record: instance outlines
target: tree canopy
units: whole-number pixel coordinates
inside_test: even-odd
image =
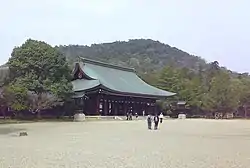
[[[198,73],[194,73],[187,69],[179,68],[168,66],[162,71],[158,77],[158,82],[156,82],[159,87],[163,89],[178,93],[175,99],[178,100],[184,100],[188,102],[191,106],[198,107],[204,110],[214,112],[232,112],[249,101],[250,91],[249,93],[250,85],[250,78],[247,76],[243,77],[240,75],[237,77],[233,77],[230,72],[224,69],[219,68],[218,64],[211,63],[208,71]]]
[[[71,94],[72,90],[70,69],[66,60],[65,56],[53,47],[44,42],[28,39],[24,44],[19,47],[14,48],[10,58],[8,62],[9,72],[9,78],[7,82],[6,90],[10,93],[14,96],[16,101],[11,102],[11,107],[17,110],[24,109],[29,109],[33,110],[38,111],[44,108],[48,108],[52,106],[57,102],[63,101],[69,98]],[[30,102],[28,103],[25,101],[29,98],[24,98],[27,96],[32,97],[33,103]],[[55,97],[52,100],[51,97]]]

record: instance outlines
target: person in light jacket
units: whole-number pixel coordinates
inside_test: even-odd
[[[136,111],[135,116],[137,120],[138,118],[138,113]]]
[[[159,117],[160,121],[161,124],[163,121],[163,117],[164,119],[163,113],[160,113]]]

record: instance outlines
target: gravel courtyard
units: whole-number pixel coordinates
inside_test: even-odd
[[[4,125],[0,125],[0,131],[5,130],[0,136],[0,168],[78,168],[134,168],[218,168],[250,168],[250,121],[238,120],[225,120],[221,121],[211,120],[196,120],[167,120],[160,126],[160,130],[146,130],[146,121],[107,121],[76,123],[71,122],[18,124]],[[16,129],[26,129],[29,135],[26,137],[17,137]],[[7,135],[6,130],[12,130]]]

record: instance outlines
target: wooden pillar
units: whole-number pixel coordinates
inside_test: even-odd
[[[85,115],[87,115],[91,114],[91,112],[92,108],[91,110],[92,104],[90,103],[92,103],[90,99],[88,98],[84,98],[84,106],[83,111]]]
[[[131,99],[130,98],[128,105],[128,107],[129,111],[128,109],[129,113],[132,113],[133,111],[132,107],[131,109],[132,105]]]
[[[111,105],[111,116],[115,115],[114,114],[114,108],[115,110],[114,104],[114,100],[112,96]]]
[[[142,115],[142,110],[143,110],[141,106],[141,100],[139,98],[136,103],[138,114],[139,115],[143,116]]]
[[[142,117],[143,112],[142,103],[141,105],[141,100],[138,100],[137,106],[138,110],[138,115],[141,115]]]
[[[133,116],[134,112],[134,109],[133,104],[134,106],[133,101],[134,100],[130,98],[130,114],[131,112]]]
[[[117,116],[121,115],[120,114],[120,99],[117,99],[117,103],[116,101],[117,105]]]
[[[155,116],[156,112],[155,109],[155,105],[152,103],[150,103],[152,108],[153,113]]]
[[[134,116],[137,111],[136,110],[136,104],[135,99],[132,99],[132,113]]]
[[[143,99],[142,106],[145,112],[145,115],[149,115],[148,114],[144,100]]]
[[[103,95],[100,99],[99,106],[99,115],[104,115],[104,102],[105,104],[103,97]]]
[[[139,115],[143,115],[143,108],[141,103],[141,99],[138,100],[138,101]]]
[[[81,98],[82,100],[81,99],[82,103],[82,112],[85,113],[86,109],[86,101],[84,97]]]
[[[138,114],[139,115],[138,103],[136,99],[134,102],[134,112]]]
[[[123,106],[123,104],[121,100],[119,102],[119,111],[118,115],[121,116],[119,115],[124,115]]]
[[[95,108],[94,103],[93,105],[94,102],[92,101],[96,100],[92,98],[92,94],[90,97],[91,98],[89,98],[87,103],[88,103],[87,109],[87,113],[88,115],[92,115],[94,110],[92,109]]]
[[[114,115],[114,100],[113,96],[110,96],[110,97],[109,101],[110,99],[109,106],[109,115],[112,115],[110,116]]]
[[[145,99],[145,108],[147,112],[147,114],[151,114],[150,109],[148,105],[148,103]]]
[[[110,113],[110,105],[111,103],[110,96],[108,96],[107,101],[107,114],[109,117]]]
[[[143,111],[144,109],[141,99],[139,102],[139,106],[141,115],[143,115]],[[144,115],[145,115],[145,114],[144,113]]]
[[[117,100],[114,100],[114,104],[113,102],[114,106],[114,115],[117,116],[118,106]]]
[[[125,104],[123,104],[124,110],[124,114],[127,115],[128,109],[127,110],[128,106],[127,108],[128,104],[126,98],[123,103]]]
[[[106,115],[107,117],[108,109],[108,103],[106,98],[108,97],[105,97],[103,107],[105,117]]]
[[[100,103],[100,98],[99,94],[97,94],[96,99],[96,109],[94,115],[99,115],[99,109],[100,111],[99,107]]]
[[[144,115],[146,115],[145,106],[144,108],[143,100],[140,100],[140,106],[142,115],[143,115],[143,111],[144,111]]]
[[[144,98],[143,101],[143,106],[145,111],[145,115],[148,115],[149,113],[147,106],[146,100]]]
[[[122,102],[122,115],[126,115],[125,103],[125,99],[123,100],[122,100],[121,104]]]
[[[159,114],[160,116],[159,111],[157,111],[156,100],[153,100],[154,106],[154,110],[156,114],[157,112],[158,116]]]
[[[103,110],[102,108],[103,111],[102,113],[105,117],[107,114],[107,96],[105,95],[102,96],[103,102]]]
[[[111,104],[109,97],[107,100],[107,115],[111,114],[110,113],[110,102]]]
[[[147,100],[146,102],[148,110],[148,113],[152,115],[153,115],[153,114],[150,102]]]

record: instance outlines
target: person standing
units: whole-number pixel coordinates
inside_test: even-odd
[[[162,112],[159,116],[160,122],[161,124],[163,121],[163,119],[164,117]]]
[[[136,119],[138,119],[138,113],[137,112],[135,113]]]
[[[129,120],[132,120],[132,112],[130,112],[129,115]]]
[[[152,129],[152,120],[151,115],[148,115],[147,118],[148,129]]]
[[[154,120],[154,129],[157,130],[158,128],[159,120],[159,116],[156,114],[155,113]]]

